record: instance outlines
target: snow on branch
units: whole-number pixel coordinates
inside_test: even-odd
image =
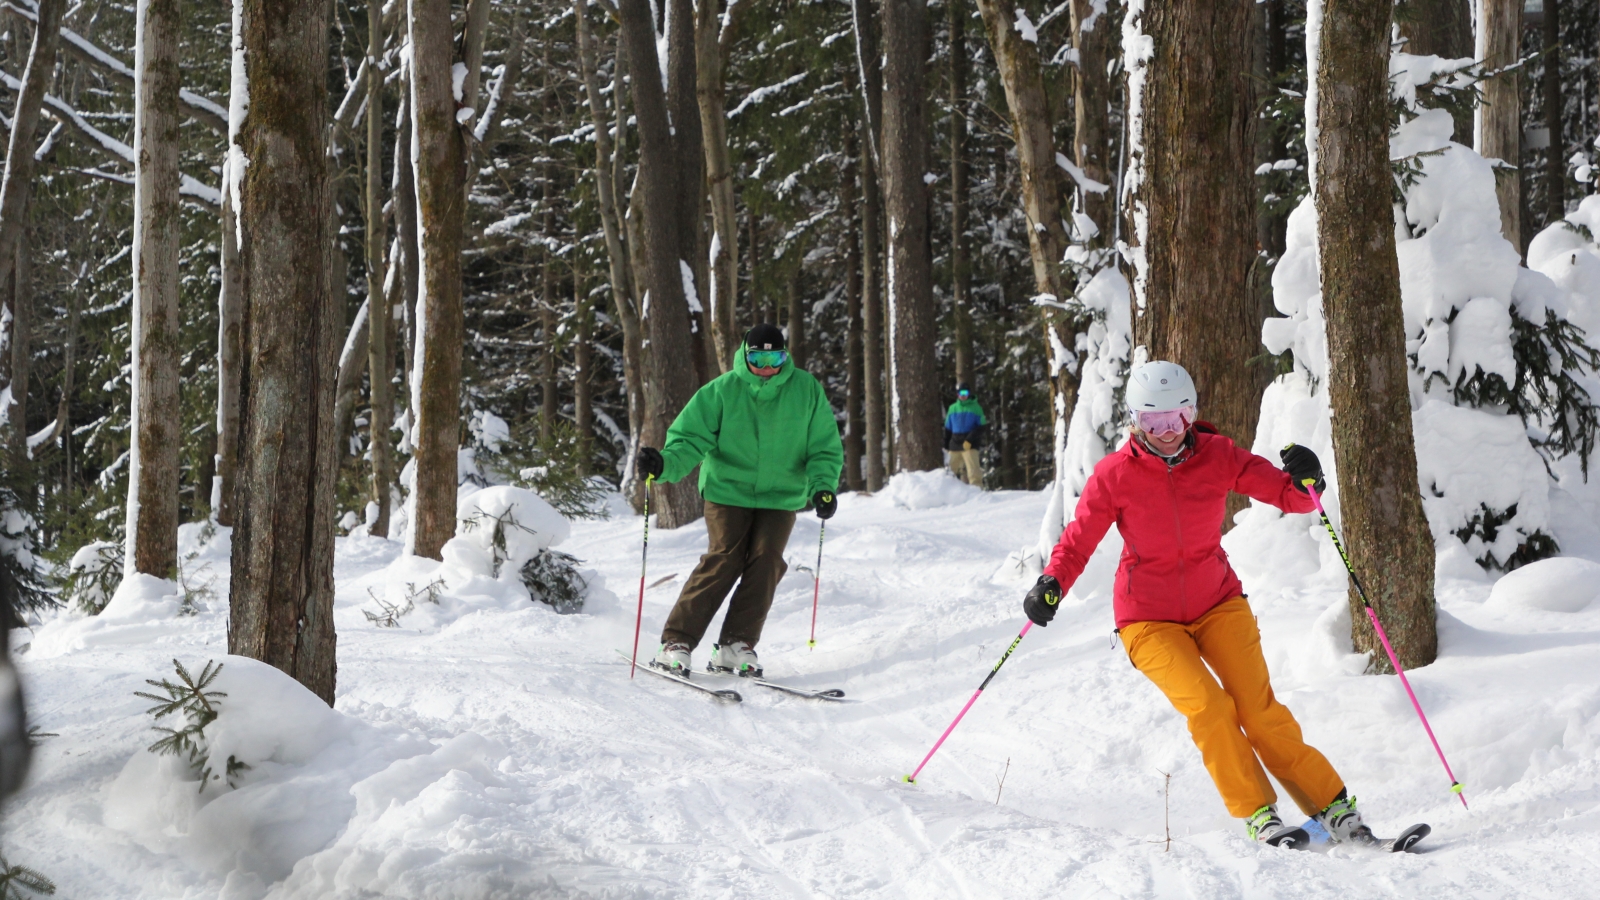
[[[71,128],[91,147],[116,161],[129,166],[135,166],[135,155],[133,149],[121,141],[99,130],[85,120],[76,110],[60,99],[48,94],[43,98],[42,111],[58,122]],[[180,194],[215,209],[220,209],[221,197],[218,190],[187,175],[181,175]],[[0,77],[10,91],[21,92],[21,81],[8,73],[0,72]],[[94,173],[97,177],[110,175],[108,173]]]
[[[135,72],[122,61],[66,27],[61,27],[59,36],[70,52],[96,68],[130,85],[135,83]],[[204,124],[219,134],[227,134],[227,111],[214,101],[186,89],[179,88],[179,105],[185,114]],[[5,3],[3,8],[36,23],[36,9],[26,0],[17,0],[21,4]]]
[[[1083,169],[1073,163],[1063,154],[1057,152],[1055,157],[1058,165],[1064,170],[1069,173],[1080,188],[1088,193],[1105,194],[1109,189],[1109,185],[1097,181],[1087,176]]]
[[[727,118],[731,120],[751,106],[759,103],[789,87],[799,83],[808,76],[809,72],[801,72],[777,84],[755,89],[737,106],[727,113]]]

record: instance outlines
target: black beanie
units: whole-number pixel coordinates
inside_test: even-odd
[[[744,340],[749,350],[786,350],[786,340],[781,330],[776,326],[769,323],[764,323],[754,326],[747,334]]]

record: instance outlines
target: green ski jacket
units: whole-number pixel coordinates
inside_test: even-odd
[[[701,463],[698,487],[705,500],[724,505],[749,508],[801,510],[818,490],[837,491],[843,462],[842,442],[834,414],[819,381],[789,360],[769,379],[753,374],[746,364],[743,343],[736,353],[733,369],[701,387],[670,426],[663,449],[664,469],[659,481],[676,483]]]

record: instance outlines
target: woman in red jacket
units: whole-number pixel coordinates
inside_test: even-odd
[[[1306,832],[1283,824],[1275,809],[1276,793],[1265,772],[1270,771],[1304,813],[1317,818],[1335,841],[1373,842],[1339,775],[1320,752],[1304,742],[1298,722],[1273,694],[1255,619],[1220,542],[1227,492],[1235,491],[1295,514],[1315,509],[1301,482],[1309,478],[1322,488],[1322,469],[1313,451],[1293,444],[1283,451],[1284,472],[1196,420],[1196,390],[1187,372],[1169,361],[1138,366],[1131,374],[1126,395],[1135,420],[1132,438],[1096,466],[1042,576],[1023,602],[1029,620],[1042,627],[1052,618],[1065,586],[1071,587],[1110,526],[1115,522],[1124,541],[1113,597],[1116,625],[1130,659],[1187,718],[1190,732],[1231,815],[1245,819],[1249,837],[1274,845],[1303,846]]]

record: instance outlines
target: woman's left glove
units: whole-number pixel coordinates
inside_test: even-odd
[[[1295,487],[1303,493],[1307,493],[1305,483],[1309,479],[1320,496],[1325,488],[1324,474],[1317,455],[1308,447],[1291,443],[1279,451],[1284,470],[1291,476]]]
[[[1058,581],[1054,576],[1042,575],[1026,595],[1023,606],[1025,614],[1032,623],[1041,627],[1047,626],[1057,610],[1062,597],[1062,591]]]
[[[835,514],[837,507],[837,495],[832,491],[822,490],[815,493],[812,499],[812,504],[818,517],[824,520],[831,518]]]

